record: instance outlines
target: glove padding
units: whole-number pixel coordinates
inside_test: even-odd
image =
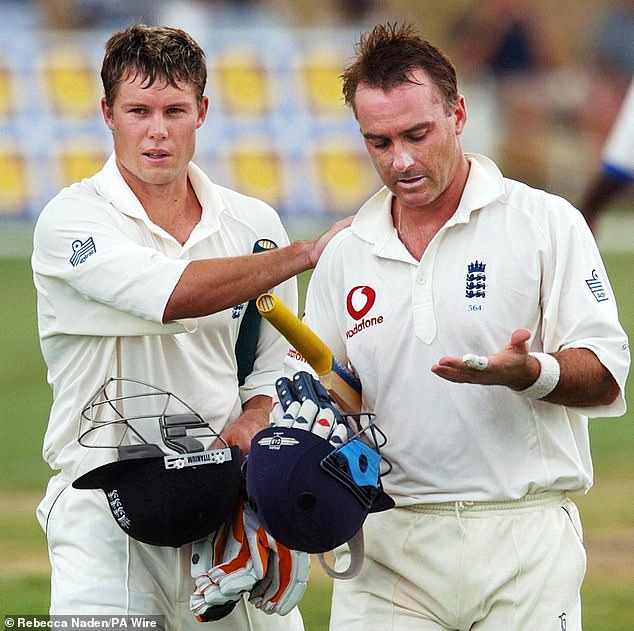
[[[259,533],[252,528],[246,528],[242,502],[238,502],[231,520],[215,533],[204,539],[194,543],[192,547],[192,562],[191,571],[196,583],[196,589],[190,600],[190,608],[197,616],[200,610],[212,606],[222,605],[230,601],[237,602],[245,591],[249,591],[257,581],[264,577],[266,569],[263,565],[261,556],[257,554],[252,557],[251,548],[258,550],[258,541],[249,542],[249,538],[256,539]]]
[[[267,571],[263,579],[257,582],[251,591],[249,601],[257,608],[268,614],[286,615],[299,603],[306,589],[309,576],[310,561],[307,553],[290,549],[276,541],[260,527],[266,536],[268,555],[268,566]]]
[[[307,553],[292,551],[274,540],[259,523],[255,514],[248,504],[239,501],[232,518],[225,526],[206,538],[193,544],[191,572],[197,586],[190,599],[190,609],[200,621],[215,620],[231,612],[235,604],[244,594],[251,592],[250,602],[266,613],[285,615],[295,607],[305,592],[309,574],[309,558]]]
[[[275,403],[270,418],[270,426],[285,427],[309,431],[327,440],[335,447],[339,447],[348,441],[352,432],[338,410],[333,404],[325,388],[308,373],[301,371],[294,375],[292,381],[285,376],[277,380],[276,387],[279,403]]]

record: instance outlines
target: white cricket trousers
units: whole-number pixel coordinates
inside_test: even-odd
[[[68,485],[60,493],[48,515],[38,509],[38,518],[46,529],[52,573],[51,578],[51,614],[84,615],[165,615],[165,631],[251,631],[304,631],[300,611],[296,608],[286,616],[267,615],[242,600],[224,620],[202,625],[189,610],[189,597],[195,586],[190,574],[191,544],[178,549],[146,545],[127,536],[117,525],[107,505],[104,493],[100,490],[77,490]],[[59,486],[53,483],[48,488]]]
[[[370,515],[364,524],[365,560],[361,573],[353,580],[335,580],[330,630],[336,631],[581,631],[580,589],[587,565],[578,511],[575,504],[559,493],[543,493],[512,502],[464,502],[404,507]],[[337,568],[346,567],[349,561],[347,548],[336,550]]]

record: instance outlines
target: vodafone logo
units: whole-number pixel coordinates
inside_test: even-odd
[[[368,313],[374,304],[376,299],[376,293],[374,289],[368,286],[355,286],[348,294],[346,303],[348,312],[354,320],[360,320]]]
[[[349,340],[358,333],[369,328],[383,323],[383,315],[381,315],[365,318],[374,305],[376,300],[376,293],[374,289],[368,286],[356,286],[348,293],[346,302],[347,310],[350,315],[356,322],[353,328],[346,330],[346,336]]]

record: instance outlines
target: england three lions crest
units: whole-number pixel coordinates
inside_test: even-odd
[[[465,298],[485,298],[486,294],[486,276],[485,272],[486,264],[477,260],[467,265],[466,286]]]

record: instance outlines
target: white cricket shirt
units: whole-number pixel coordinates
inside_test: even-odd
[[[42,453],[52,468],[61,469],[68,480],[100,464],[99,458],[115,459],[112,453],[82,447],[77,443],[80,412],[102,383],[114,376],[140,380],[174,393],[199,413],[218,432],[241,413],[241,403],[258,394],[274,395],[274,380],[278,377],[288,345],[269,324],[263,322],[254,370],[242,387],[238,387],[234,349],[245,304],[196,320],[161,324],[166,302],[190,260],[250,254],[257,238],[270,238],[281,247],[289,242],[278,215],[267,204],[213,184],[194,163],[189,165],[189,178],[202,206],[202,217],[184,245],[150,221],[140,203],[120,175],[113,154],[100,173],[60,192],[43,210],[36,224],[32,262],[38,297],[38,316],[41,345],[54,398]],[[275,289],[292,310],[297,308],[296,283],[293,278]]]
[[[592,475],[587,416],[618,416],[626,410],[623,390],[630,361],[627,337],[618,321],[617,308],[599,252],[581,214],[563,199],[504,178],[495,165],[484,156],[468,155],[471,167],[463,197],[455,214],[433,238],[420,262],[412,257],[398,238],[390,214],[392,194],[384,187],[361,208],[351,227],[332,239],[313,273],[307,296],[306,321],[342,361],[350,364],[362,380],[364,409],[376,412],[376,421],[389,440],[383,451],[395,468],[383,480],[386,489],[400,505],[425,502],[508,500],[547,490],[581,491],[590,488]],[[442,356],[489,355],[504,347],[514,330],[523,327],[531,329],[530,350],[552,352],[573,347],[591,348],[614,376],[622,390],[613,405],[576,409],[528,399],[505,387],[450,383],[429,370]]]

